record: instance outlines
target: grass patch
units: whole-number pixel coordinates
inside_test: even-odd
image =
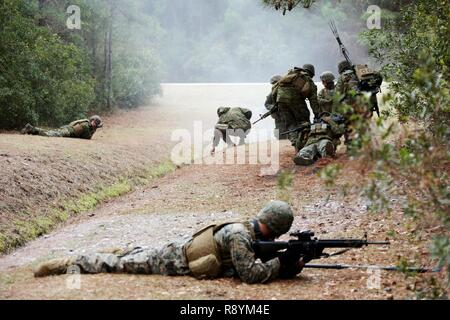
[[[21,215],[28,218],[26,219],[11,221],[11,224],[3,226],[0,232],[0,253],[7,253],[29,241],[49,232],[58,224],[66,221],[71,217],[95,209],[99,204],[125,194],[131,191],[138,186],[143,186],[155,179],[160,178],[173,171],[178,167],[169,161],[165,161],[157,165],[130,174],[123,178],[121,178],[111,185],[107,186],[99,186],[96,191],[83,195],[77,199],[68,200],[60,204],[58,208],[52,208],[46,213],[38,216],[27,213]]]

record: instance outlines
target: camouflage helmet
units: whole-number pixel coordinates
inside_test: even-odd
[[[103,127],[103,124],[102,119],[97,115],[93,115],[95,116],[91,116],[89,119],[90,122],[94,121],[96,125],[97,128],[99,128]]]
[[[333,73],[329,71],[328,71],[321,73],[320,79],[324,82],[328,83],[329,82],[333,82],[335,79],[335,77]]]
[[[294,218],[293,213],[290,207],[286,202],[280,201],[271,201],[259,212],[256,218],[258,221],[264,224],[268,227],[275,237],[277,237],[289,231],[293,222]]]
[[[338,70],[340,75],[341,74],[347,70],[350,70],[352,67],[350,63],[348,61],[344,60],[345,61],[341,61],[338,65]]]
[[[231,109],[228,107],[219,107],[217,111],[217,114],[219,117],[228,112]]]
[[[312,78],[313,77],[315,76],[315,67],[311,64],[305,64],[304,66],[303,64],[303,69],[309,72]]]
[[[273,76],[270,80],[270,83],[273,85],[280,81],[282,78],[282,76],[278,75]]]

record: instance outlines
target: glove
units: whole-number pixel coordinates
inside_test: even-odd
[[[313,257],[312,256],[308,254],[305,254],[301,256],[301,258],[304,263],[304,264],[309,263],[312,259],[313,261]]]
[[[300,252],[292,250],[287,249],[286,251],[281,254],[278,258],[282,267],[285,266],[296,264],[300,259],[302,255]]]
[[[287,279],[295,277],[297,274],[301,272],[302,268],[299,264],[299,261],[302,255],[298,252],[293,251],[288,249],[282,254],[278,257],[278,258],[280,262],[280,268],[279,277],[282,278]]]

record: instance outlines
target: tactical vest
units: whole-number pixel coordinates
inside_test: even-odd
[[[74,135],[77,137],[81,136],[83,134],[84,130],[82,124],[85,123],[89,125],[90,123],[88,119],[80,119],[82,120],[77,120],[70,123],[69,126],[73,127]]]
[[[325,123],[317,123],[310,126],[310,135],[327,134],[330,129],[330,125],[329,125]]]
[[[210,225],[202,229],[193,235],[192,241],[186,246],[185,251],[190,271],[195,278],[200,279],[210,279],[217,278],[220,274],[222,270],[222,262],[219,248],[214,238],[215,233],[227,225],[237,223],[247,223],[242,221],[232,221],[219,224]]]

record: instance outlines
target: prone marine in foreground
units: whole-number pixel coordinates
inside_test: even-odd
[[[98,253],[51,260],[40,265],[35,271],[35,277],[41,277],[66,273],[69,266],[77,266],[81,273],[120,273],[143,274],[156,274],[174,276],[190,275],[200,279],[210,279],[222,277],[238,277],[245,283],[264,283],[277,278],[286,278],[293,277],[301,272],[303,266],[307,262],[299,251],[287,250],[273,258],[263,262],[255,255],[253,244],[257,241],[272,241],[290,230],[294,218],[291,208],[287,203],[279,201],[272,201],[258,213],[254,220],[240,222],[238,221],[211,225],[196,233],[191,239],[184,243],[170,243],[158,250],[154,249],[135,248],[118,254],[106,253]]]

